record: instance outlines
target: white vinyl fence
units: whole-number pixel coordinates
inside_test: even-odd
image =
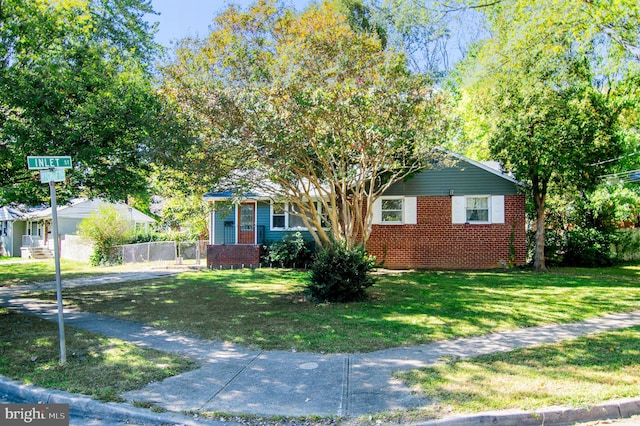
[[[163,241],[158,242],[152,242],[117,246],[112,249],[111,255],[114,260],[120,260],[124,263],[133,263],[152,262],[191,263],[200,264],[202,255],[206,256],[206,241],[187,242]]]

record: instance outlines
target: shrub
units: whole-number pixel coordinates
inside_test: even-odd
[[[554,229],[547,228],[545,232],[545,260],[548,265],[558,265],[562,263],[565,246],[565,235],[561,232]],[[536,246],[535,239],[536,234],[534,229],[529,231],[528,241],[529,253],[528,257],[531,261],[534,259]]]
[[[375,268],[375,257],[367,255],[363,246],[348,248],[345,243],[334,243],[333,245],[322,250],[317,254],[312,266],[308,290],[313,300],[324,302],[336,302],[341,303],[364,300],[367,296],[366,289],[374,284],[374,279],[370,273]]]
[[[620,262],[640,259],[640,229],[636,228],[634,229],[624,229],[616,231],[616,237],[613,246],[615,259]]]
[[[131,228],[130,222],[123,218],[113,206],[101,206],[98,212],[92,212],[89,216],[82,220],[78,226],[78,230],[80,235],[94,242],[94,252],[90,257],[91,264],[95,266],[103,264],[118,263],[122,259],[114,258],[111,253],[113,247],[122,243]]]
[[[566,244],[563,262],[565,266],[574,266],[591,267],[610,266],[613,262],[613,256],[611,248],[613,241],[613,234],[592,228],[577,228],[566,233]]]
[[[170,241],[172,236],[162,233],[156,232],[152,230],[144,229],[139,230],[135,230],[127,234],[123,240],[122,244],[135,244],[151,242],[164,241]]]
[[[311,242],[305,240],[300,232],[285,236],[282,240],[271,244],[268,251],[268,261],[280,267],[285,267],[292,268],[297,266],[300,267],[307,265],[311,262],[313,250]]]

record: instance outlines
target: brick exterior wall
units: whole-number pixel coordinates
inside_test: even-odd
[[[510,260],[510,247],[514,247],[515,253],[513,261],[514,265],[523,265],[526,260],[525,202],[524,195],[505,195],[505,224],[452,224],[452,202],[450,196],[426,196],[417,198],[417,225],[374,225],[367,246],[369,253],[376,256],[378,263],[387,268],[396,269],[420,268],[425,269],[488,269],[506,266]]]
[[[243,267],[258,267],[260,263],[260,246],[256,245],[207,245],[207,264],[208,268],[222,268],[234,267],[238,268]]]

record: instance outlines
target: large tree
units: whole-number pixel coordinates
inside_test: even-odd
[[[544,247],[548,194],[577,194],[594,187],[599,175],[605,173],[608,163],[601,160],[619,157],[623,147],[620,129],[620,118],[630,108],[637,106],[637,88],[628,82],[638,77],[637,54],[633,46],[637,46],[638,34],[624,29],[624,15],[638,16],[638,5],[619,0],[611,10],[598,2],[568,1],[533,2],[525,0],[502,1],[487,11],[492,28],[492,37],[479,45],[473,55],[460,67],[461,99],[472,112],[469,127],[475,136],[483,138],[490,152],[520,179],[529,184],[531,200],[535,208],[536,242],[534,265],[537,270],[546,270]]]
[[[409,65],[413,72],[428,74],[438,79],[447,75],[458,60],[465,56],[470,45],[487,36],[483,23],[483,17],[479,11],[496,2],[455,0],[363,0],[364,7],[371,10],[371,20],[384,29],[390,47],[400,50],[407,56]],[[349,3],[361,0],[340,0]]]
[[[144,19],[144,14],[152,12],[149,0],[0,0],[0,179],[0,204],[11,202],[37,203],[46,199],[46,187],[40,184],[36,173],[26,170],[26,155],[71,155],[74,169],[67,171],[69,185],[60,187],[60,197],[86,195],[121,200],[146,191],[149,142],[156,131],[157,117],[162,107],[159,97],[155,95],[151,77],[151,64],[158,47],[152,41],[153,29]]]
[[[185,41],[177,51],[176,60],[164,69],[165,91],[182,107],[185,116],[196,117],[199,122],[200,141],[191,155],[203,164],[210,164],[208,172],[231,172],[229,179],[235,186],[243,181],[273,194],[274,199],[289,203],[311,231],[318,244],[323,245],[334,239],[345,240],[350,247],[365,241],[369,237],[373,202],[390,185],[433,163],[433,148],[444,125],[439,114],[440,95],[423,76],[410,74],[404,56],[383,47],[378,30],[350,25],[334,4],[328,2],[312,7],[300,14],[278,7],[275,2],[258,1],[246,12],[231,7],[217,17],[210,35],[204,40]]]

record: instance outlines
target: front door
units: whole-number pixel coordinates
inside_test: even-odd
[[[238,244],[255,244],[255,203],[243,203],[239,206],[238,213]]]

